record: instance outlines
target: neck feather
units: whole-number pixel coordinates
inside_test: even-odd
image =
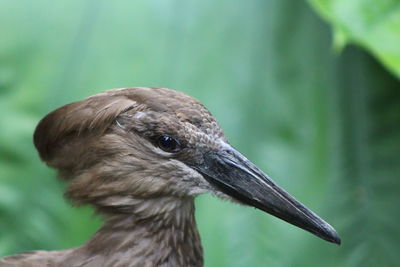
[[[68,253],[62,263],[72,267],[78,262],[87,264],[78,266],[101,266],[96,264],[100,263],[104,266],[203,266],[202,247],[194,216],[194,202],[192,198],[183,199],[181,198],[161,197],[156,199],[136,200],[135,206],[131,206],[131,212],[119,212],[122,210],[116,208],[116,213],[107,213],[105,225],[84,245]],[[125,206],[123,211],[128,211]]]

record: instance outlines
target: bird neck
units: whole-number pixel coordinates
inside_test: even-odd
[[[155,199],[137,200],[130,213],[118,213],[106,215],[106,221],[103,227],[84,245],[78,249],[81,256],[85,254],[87,258],[103,255],[103,259],[106,264],[103,266],[112,266],[117,263],[118,266],[203,266],[203,256],[200,238],[196,225],[194,214],[194,202],[192,198],[187,199],[166,197],[162,197]]]

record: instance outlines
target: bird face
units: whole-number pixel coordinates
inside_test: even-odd
[[[67,105],[51,113],[40,122],[34,136],[35,144],[43,160],[59,170],[60,176],[71,181],[66,194],[78,203],[90,203],[98,207],[112,207],[120,211],[128,211],[139,199],[172,198],[191,198],[202,193],[210,193],[255,207],[304,229],[330,242],[340,243],[340,239],[334,229],[315,214],[296,200],[274,182],[270,178],[230,145],[212,115],[196,100],[180,92],[161,88],[131,88],[109,91],[96,95],[85,100]]]

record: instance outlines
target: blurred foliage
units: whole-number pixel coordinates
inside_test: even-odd
[[[333,27],[335,35],[335,43],[336,48],[341,48],[348,43],[357,44],[367,49],[386,65],[386,67],[400,78],[400,5],[400,0],[382,0],[378,1],[370,0],[308,0],[321,15],[331,23]]]
[[[62,198],[63,185],[55,179],[55,173],[40,162],[32,144],[31,136],[39,119],[54,108],[109,88],[139,86],[164,86],[183,91],[197,98],[206,105],[219,121],[232,144],[269,174],[282,186],[333,225],[341,234],[343,245],[339,247],[328,243],[258,210],[227,203],[208,196],[200,196],[197,202],[197,217],[205,251],[206,266],[397,266],[399,258],[400,241],[399,219],[400,179],[400,82],[388,73],[369,55],[355,47],[347,47],[340,56],[332,55],[330,30],[303,1],[289,0],[216,1],[174,0],[106,1],[102,0],[24,1],[3,0],[0,4],[0,144],[0,256],[34,249],[59,249],[80,245],[99,227],[100,219],[91,217],[90,208],[74,209]],[[383,38],[379,45],[395,45]],[[399,50],[391,46],[394,61]],[[357,22],[357,15],[345,17]],[[356,32],[363,39],[366,32]]]

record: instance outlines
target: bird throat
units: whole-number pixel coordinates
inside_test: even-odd
[[[87,261],[92,262],[95,267],[97,262],[101,262],[105,266],[203,266],[203,253],[194,215],[194,202],[192,198],[181,199],[183,198],[160,197],[159,199],[148,199],[137,202],[131,213],[124,213],[106,214],[106,221],[104,225],[87,243],[73,251],[69,258],[78,260],[78,262]],[[83,266],[93,266],[89,264]]]

